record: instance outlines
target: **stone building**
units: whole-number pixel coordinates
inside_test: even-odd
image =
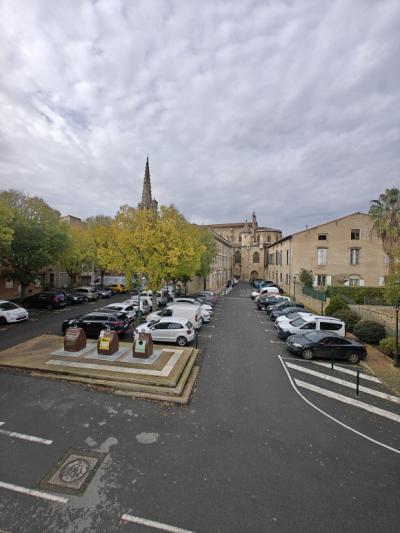
[[[267,273],[268,278],[280,284],[290,292],[294,281],[299,280],[299,275],[302,268],[312,272],[315,287],[321,287],[331,285],[366,286],[381,286],[385,284],[385,278],[388,274],[388,261],[383,249],[382,242],[373,229],[371,217],[364,213],[357,212],[287,236],[272,244],[269,250]]]
[[[257,220],[255,211],[253,211],[251,223],[246,222],[208,225],[212,230],[227,240],[232,245],[232,275],[242,280],[246,280],[265,277],[265,268],[267,264],[268,250],[271,244],[281,239],[282,235],[280,230],[267,227],[259,226]]]
[[[144,180],[143,185],[142,198],[138,205],[138,209],[142,210],[147,209],[154,209],[156,212],[158,208],[158,203],[153,197],[152,199],[151,183],[148,156],[147,158],[145,168]]]

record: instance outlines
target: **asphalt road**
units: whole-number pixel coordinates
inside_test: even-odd
[[[0,504],[0,530],[11,532],[148,532],[157,530],[200,533],[211,532],[392,532],[398,530],[399,507],[398,482],[400,472],[399,403],[388,397],[382,385],[364,377],[361,382],[365,388],[357,399],[352,386],[354,369],[344,365],[335,371],[288,356],[284,344],[279,344],[271,322],[254,308],[248,284],[240,284],[229,295],[220,298],[213,321],[202,329],[199,339],[201,370],[191,404],[183,407],[131,399],[37,377],[7,372],[0,372],[0,421],[6,422],[0,429]],[[34,490],[68,448],[102,451],[106,457],[83,496],[69,496],[66,503],[44,501],[33,494],[21,494],[9,489],[4,483]],[[52,440],[49,445],[24,440],[1,432],[7,430]],[[364,408],[339,400],[339,396],[363,402]],[[315,386],[336,396],[324,396]],[[140,525],[144,518],[158,523]]]

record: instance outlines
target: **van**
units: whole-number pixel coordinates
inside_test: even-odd
[[[195,329],[199,329],[202,325],[201,314],[201,307],[194,305],[184,305],[186,304],[179,305],[179,303],[172,303],[165,309],[160,312],[172,311],[172,316],[188,319],[193,325]],[[163,316],[168,316],[166,315],[160,315]]]
[[[312,316],[301,316],[292,320],[288,323],[279,323],[277,326],[277,332],[279,337],[285,339],[292,335],[306,334],[311,331],[326,331],[333,332],[342,337],[345,337],[345,323],[342,321],[334,317],[310,315]]]

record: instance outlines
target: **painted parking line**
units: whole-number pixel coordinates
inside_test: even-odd
[[[354,376],[356,376],[358,372],[343,367],[339,364],[335,364],[334,367],[335,370],[344,373]],[[362,373],[360,373],[360,378],[370,381],[378,383],[382,383],[381,382],[377,377]],[[314,361],[313,363],[316,365],[323,366],[321,367],[331,368],[331,363],[318,362]]]
[[[1,435],[5,435],[14,438],[18,438],[24,440],[25,440],[36,443],[47,445],[51,445],[53,442],[52,440],[46,439],[39,437],[34,436],[20,433],[6,430],[2,429],[0,429],[0,433]],[[1,423],[2,426],[5,423]]]
[[[270,342],[270,343],[275,344],[285,344],[286,346],[286,342],[282,341],[275,341],[271,339]]]
[[[68,503],[68,498],[57,496],[53,494],[42,491],[27,488],[12,484],[3,482],[0,481],[0,488],[2,488],[16,492],[24,494],[51,501],[61,503]]]
[[[315,371],[311,369],[298,365],[292,363],[286,362],[287,367],[300,372],[306,373],[315,377],[338,384],[342,386],[350,388],[355,389],[355,384],[352,382],[346,381],[342,379]],[[377,397],[396,403],[400,404],[400,398],[371,388],[360,385],[359,387],[359,391]]]
[[[172,533],[195,533],[192,531],[188,530],[151,520],[128,514],[122,514],[121,520],[129,522],[143,525],[164,531]]]
[[[271,332],[274,333],[277,331],[275,330],[266,329],[263,331],[267,332]]]
[[[207,338],[211,339],[212,337],[212,335],[201,334],[197,334],[197,336],[203,338]]]
[[[203,324],[203,327],[206,328],[215,328],[215,325],[213,325]]]
[[[400,415],[391,412],[360,401],[346,396],[311,384],[297,379],[294,380],[296,385],[300,387],[322,395],[356,407],[392,420],[396,422],[400,423]]]

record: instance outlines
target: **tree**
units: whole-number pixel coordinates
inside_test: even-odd
[[[385,287],[384,292],[386,302],[393,305],[400,305],[400,247],[395,250],[394,259],[394,272],[388,276]]]
[[[372,219],[373,227],[377,234],[382,240],[384,250],[387,255],[389,263],[389,275],[393,275],[395,268],[395,251],[400,245],[400,190],[395,188],[390,189],[386,189],[384,193],[380,195],[378,200],[372,200],[369,213]]]
[[[307,287],[311,288],[313,285],[313,276],[312,272],[302,268],[300,272],[300,274],[299,278],[301,283],[306,287]]]
[[[214,237],[209,229],[205,228],[199,228],[199,237],[200,241],[204,248],[200,258],[200,267],[196,273],[199,276],[203,278],[203,289],[206,290],[206,283],[207,277],[211,271],[211,267],[213,260],[217,254],[217,246]]]
[[[68,274],[72,288],[76,283],[76,278],[85,270],[90,270],[92,263],[90,253],[91,252],[90,247],[91,242],[89,237],[88,230],[85,226],[76,225],[72,225],[67,228],[68,236],[68,241],[60,256],[59,262]]]
[[[0,202],[0,264],[4,260],[8,252],[9,252],[12,241],[13,236],[12,221],[12,211],[1,197]]]
[[[101,247],[104,250],[113,246],[113,241],[111,235],[111,226],[113,221],[112,217],[101,215],[97,215],[86,219],[88,250],[88,260],[91,259],[92,261],[93,270],[97,269],[100,270],[101,284],[103,283],[105,273],[109,266],[106,259],[105,260],[106,255],[98,253]]]
[[[8,250],[3,259],[3,264],[5,268],[4,275],[19,282],[21,286],[21,299],[25,296],[27,286],[35,279],[35,274],[41,269],[57,261],[68,242],[67,229],[60,219],[60,213],[52,208],[43,200],[37,197],[29,197],[18,191],[10,190],[0,192],[0,200],[10,211],[10,226],[14,232]]]

